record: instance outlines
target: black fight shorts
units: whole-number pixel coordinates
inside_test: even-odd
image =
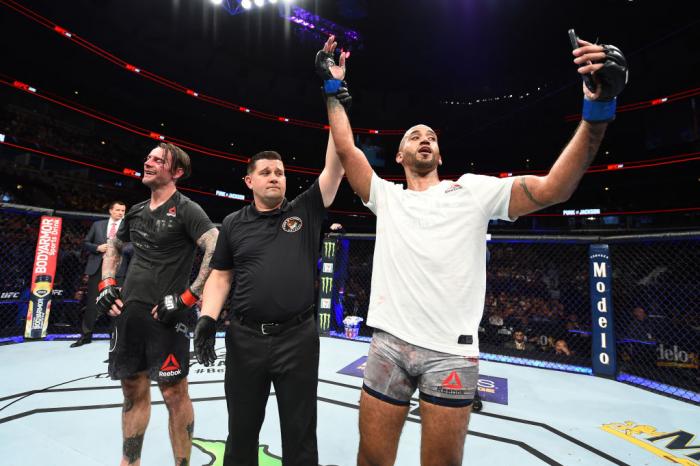
[[[154,319],[151,314],[152,306],[141,303],[132,302],[125,305],[120,316],[116,317],[110,343],[108,372],[113,381],[132,377],[146,370],[150,379],[156,382],[171,383],[187,377],[189,370],[189,340],[187,327],[179,322],[175,327],[167,326]]]

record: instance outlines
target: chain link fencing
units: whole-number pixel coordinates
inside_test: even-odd
[[[612,272],[612,304],[615,320],[617,379],[700,403],[700,232],[684,234],[644,235],[617,237],[494,237],[488,242],[487,285],[483,318],[479,330],[482,358],[533,365],[546,368],[591,373],[593,343],[588,247],[595,243],[609,243]],[[39,222],[41,215],[54,215],[63,218],[61,239],[48,330],[49,334],[67,335],[80,333],[87,283],[84,271],[87,257],[82,242],[92,223],[107,215],[57,211],[2,203],[0,212],[0,341],[20,336],[24,331]],[[343,319],[356,315],[364,320],[359,332],[359,338],[370,338],[373,330],[366,325],[374,248],[374,235],[335,235],[331,297],[331,331],[344,335]],[[104,315],[96,323],[95,332],[108,332],[110,321]],[[219,330],[225,330],[231,314],[226,306],[218,323]],[[196,276],[202,254],[198,251],[191,279]]]
[[[666,392],[678,396],[685,396],[700,391],[700,238],[687,238],[668,235],[657,235],[641,239],[634,237],[621,238],[611,244],[611,255],[614,277],[613,295],[616,317],[618,367],[623,379],[640,383],[649,388]]]
[[[34,255],[39,228],[40,216],[52,213],[49,210],[22,206],[2,205],[0,209],[0,338],[23,335],[29,299]]]
[[[80,333],[86,304],[88,276],[84,273],[88,255],[82,243],[93,222],[105,219],[108,215],[36,208],[27,206],[3,204],[0,208],[0,338],[23,336],[30,294],[31,280],[40,216],[45,215],[60,217],[62,221],[60,244],[55,274],[47,334],[57,337],[70,337]],[[94,334],[107,334],[110,330],[111,322],[108,316],[98,315],[94,328]],[[201,251],[197,249],[191,280],[196,277],[202,257]],[[221,329],[227,324],[226,311],[219,322]],[[191,330],[194,326],[195,319],[194,315],[186,323]]]
[[[84,272],[87,255],[82,245],[83,239],[94,221],[106,218],[106,215],[59,211],[16,205],[3,204],[0,209],[0,338],[23,335],[30,295],[32,270],[38,234],[39,221],[42,215],[62,217],[62,228],[53,287],[48,330],[48,334],[73,334],[80,333],[83,312],[85,304],[87,277]],[[98,333],[108,331],[109,323],[105,316],[98,318],[95,329]]]
[[[479,329],[481,351],[506,357],[534,359],[543,361],[542,367],[558,369],[564,365],[591,366],[591,346],[590,303],[588,297],[588,269],[587,244],[562,243],[554,238],[535,240],[522,240],[494,239],[488,244],[487,285],[484,313]]]
[[[589,248],[590,244],[609,243],[612,271],[612,304],[615,320],[618,380],[629,382],[691,401],[700,402],[700,373],[698,367],[698,352],[700,345],[700,233],[670,235],[642,235],[626,237],[536,237],[494,236],[488,243],[487,282],[484,313],[479,329],[481,358],[591,374],[594,344],[591,317],[591,280],[589,268]],[[343,320],[349,316],[358,316],[365,320],[358,333],[362,337],[371,337],[372,329],[366,325],[369,301],[374,243],[374,235],[345,235],[336,240],[332,297],[331,335],[344,335]]]

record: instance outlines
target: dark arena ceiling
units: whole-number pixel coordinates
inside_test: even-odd
[[[324,30],[341,33],[340,46],[351,51],[347,78],[354,100],[351,121],[360,131],[356,139],[384,176],[401,178],[402,170],[393,162],[401,131],[420,121],[438,130],[446,178],[466,173],[537,173],[548,169],[575,128],[581,100],[581,85],[573,63],[566,30],[573,27],[583,39],[618,45],[629,58],[630,81],[617,106],[629,106],[611,126],[595,165],[638,164],[646,167],[587,174],[579,191],[563,208],[597,208],[609,212],[698,208],[700,119],[695,97],[700,86],[700,16],[694,2],[507,0],[435,0],[389,1],[350,0],[282,1],[241,10],[237,0],[225,0],[217,6],[210,0],[0,0],[3,111],[11,104],[86,128],[87,137],[120,147],[106,157],[110,167],[140,169],[140,161],[155,141],[94,118],[94,114],[206,148],[203,152],[192,150],[194,173],[189,185],[208,192],[219,190],[251,196],[241,180],[246,157],[265,149],[279,150],[290,168],[288,198],[307,186],[322,165],[327,136],[324,108],[313,66],[314,55],[323,43]],[[336,204],[338,210],[367,213],[346,186]],[[243,203],[212,198],[216,212],[240,208]],[[11,85],[17,80],[52,98],[47,101]],[[338,212],[336,218],[371,226],[371,217],[350,218]],[[83,109],[83,114],[56,104],[56,100]],[[664,163],[692,153],[690,162]],[[213,151],[235,160],[205,155]]]

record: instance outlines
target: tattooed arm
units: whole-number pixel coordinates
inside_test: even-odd
[[[113,317],[120,315],[123,304],[115,277],[121,263],[122,257],[123,244],[121,240],[115,238],[109,240],[106,244],[106,250],[103,256],[101,281],[98,285],[99,294],[96,300],[97,308],[102,312],[107,313]]]
[[[115,278],[120,265],[122,258],[123,242],[116,238],[114,238],[107,241],[107,249],[103,257],[102,268],[102,280],[109,278]]]
[[[151,313],[154,318],[165,324],[174,326],[181,321],[183,312],[187,314],[201,296],[204,285],[211,272],[210,261],[214,252],[219,231],[215,228],[211,228],[199,237],[196,243],[203,251],[203,256],[199,272],[193,283],[181,294],[172,294],[164,296],[159,303],[152,308]]]
[[[203,256],[199,272],[196,278],[189,288],[196,296],[202,296],[204,285],[211,272],[210,261],[214,252],[219,232],[217,228],[212,228],[200,236],[196,243],[203,251]]]
[[[509,217],[515,218],[568,200],[576,189],[583,175],[592,162],[598,150],[608,123],[590,123],[586,121],[582,121],[570,141],[557,159],[547,175],[543,176],[520,176],[513,182],[509,207]]]

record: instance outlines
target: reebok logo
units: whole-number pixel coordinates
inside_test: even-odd
[[[463,385],[459,376],[456,370],[453,370],[442,382],[441,384],[435,387],[435,390],[441,393],[453,395],[464,395],[468,392]]]
[[[450,187],[445,190],[445,193],[449,193],[458,190],[463,189],[463,188],[460,184],[456,183],[453,183]]]
[[[442,387],[448,389],[456,389],[458,390],[463,388],[459,376],[456,371],[452,371],[442,382]]]
[[[181,374],[181,369],[180,365],[177,360],[171,352],[168,356],[163,364],[160,369],[159,374],[160,377],[166,377],[173,376]]]

